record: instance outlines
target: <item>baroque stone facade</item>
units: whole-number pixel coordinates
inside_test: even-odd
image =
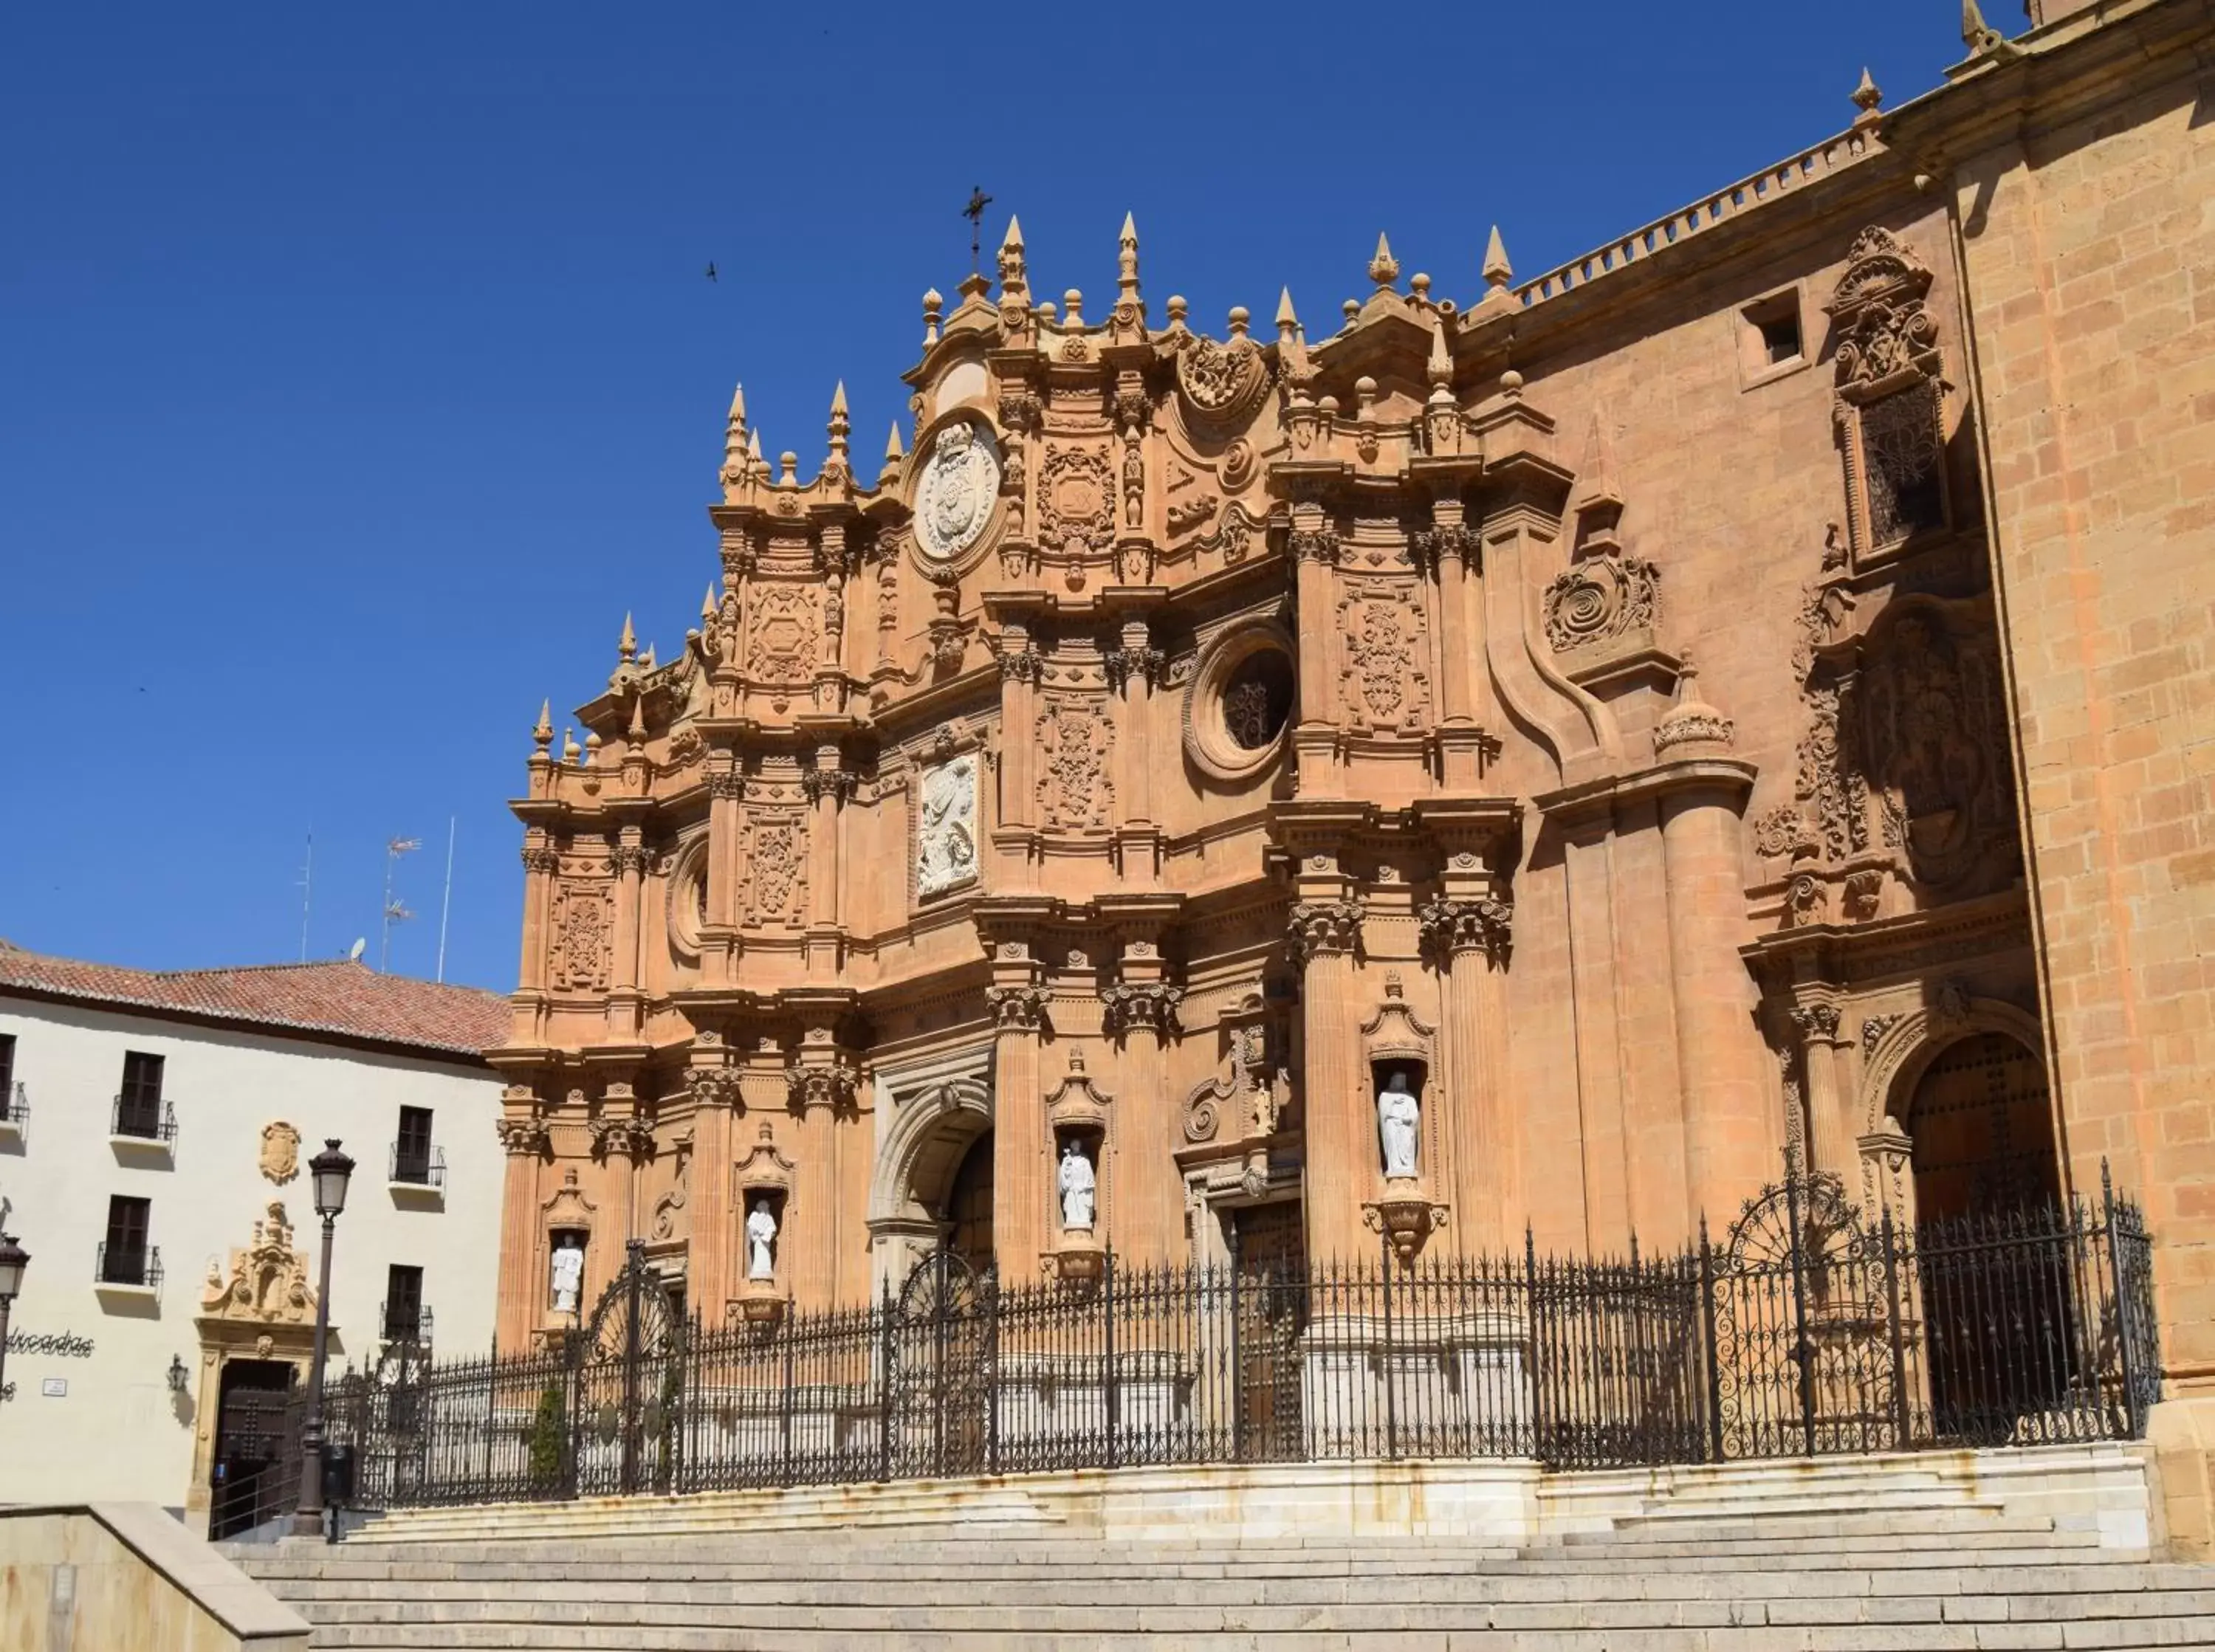
[[[2119,1023],[2077,1008],[2114,990],[2078,915],[2087,830],[2067,772],[2083,701],[2183,672],[2163,738],[2095,745],[2092,772],[2207,743],[2204,579],[2210,518],[2175,478],[2210,457],[2205,418],[2149,389],[2171,445],[2096,497],[2130,531],[2094,552],[2046,481],[2119,446],[2120,407],[2069,456],[2052,423],[2092,396],[2082,338],[2117,324],[2083,284],[2104,262],[2124,313],[2210,251],[2176,224],[2126,278],[2120,241],[2056,253],[2042,193],[2052,167],[2102,191],[2154,151],[2212,177],[2206,123],[2187,125],[2191,0],[2121,0],[2095,13],[2062,5],[2020,44],[1975,30],[1946,88],[1892,116],[1866,80],[1841,135],[1574,263],[1519,283],[1496,231],[1463,302],[1379,245],[1341,325],[1310,333],[1286,293],[1262,330],[1241,307],[1212,334],[1178,297],[1149,298],[1128,222],[1101,320],[1034,295],[1019,225],[951,303],[929,293],[911,404],[873,483],[856,474],[843,388],[811,480],[731,408],[715,523],[721,568],[683,648],[658,662],[625,635],[580,749],[541,718],[523,801],[527,897],[509,1075],[502,1343],[564,1334],[547,1267],[568,1235],[587,1245],[586,1304],[635,1236],[709,1319],[740,1310],[744,1213],[766,1199],[778,1224],[774,1293],[805,1306],[862,1299],[944,1240],[1010,1274],[1085,1274],[1089,1245],[1151,1260],[1219,1259],[1243,1231],[1291,1233],[1310,1257],[1376,1251],[1379,1088],[1404,1078],[1421,1113],[1413,1189],[1443,1251],[1680,1244],[1790,1166],[1832,1173],[1902,1221],[2095,1188],[2102,1155],[2147,1196],[2162,1238],[2163,1309],[2215,1289],[2205,1227],[2152,1147],[2207,1107],[2152,1079],[2121,1092],[2080,1042]],[[2088,633],[2077,570],[2137,554],[2174,571],[2114,575],[2175,599]],[[1097,1218],[1075,1237],[1057,1214],[1055,1166],[1073,1148],[1096,1172]],[[2164,334],[2164,372],[2206,375],[2205,304]],[[2178,823],[2160,842],[2180,880],[2213,852]],[[2081,644],[2112,677],[2054,688],[2055,659]],[[2215,1343],[2177,1324],[2178,1367],[2215,1380]],[[2171,956],[2206,919],[2140,930]]]

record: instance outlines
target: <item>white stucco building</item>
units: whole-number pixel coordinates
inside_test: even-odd
[[[51,958],[0,944],[0,1219],[33,1258],[11,1317],[0,1412],[0,1502],[95,1498],[146,1500],[181,1511],[193,1526],[246,1507],[287,1382],[305,1380],[321,1236],[307,1161],[334,1136],[356,1161],[347,1209],[335,1226],[330,1367],[379,1360],[397,1343],[446,1352],[485,1350],[493,1334],[503,1162],[494,1129],[501,1086],[481,1054],[506,1036],[507,1001],[488,993],[377,974],[352,962],[157,974]],[[267,1472],[297,1477],[297,1460]]]

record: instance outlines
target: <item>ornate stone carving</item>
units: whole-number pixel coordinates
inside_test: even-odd
[[[1480,559],[1482,536],[1475,529],[1457,523],[1419,529],[1410,537],[1410,549],[1418,565],[1435,569],[1445,560],[1459,560],[1473,568]]]
[[[1000,486],[1002,467],[991,433],[963,419],[937,433],[916,486],[914,529],[919,548],[928,559],[941,562],[952,560],[975,544],[985,530]]]
[[[549,1147],[549,1134],[544,1121],[535,1117],[502,1117],[494,1122],[495,1131],[504,1152],[512,1156],[533,1156],[543,1154]]]
[[[560,858],[557,851],[551,847],[541,845],[526,845],[522,851],[522,862],[527,873],[550,874],[557,870]]]
[[[1044,658],[1034,649],[1025,647],[1003,652],[997,657],[1003,680],[1036,684],[1040,681]]]
[[[697,1105],[704,1107],[737,1106],[742,1104],[741,1076],[739,1069],[730,1067],[703,1066],[689,1068],[684,1075],[685,1084]]]
[[[1864,1057],[1869,1055],[1887,1031],[1903,1019],[1902,1013],[1893,1013],[1886,1014],[1864,1017],[1861,1025],[1860,1041]]]
[[[1179,1031],[1177,1011],[1184,995],[1182,989],[1157,982],[1121,983],[1106,988],[1101,994],[1103,1006],[1103,1029],[1112,1037],[1137,1027],[1149,1028],[1164,1037]]]
[[[1323,953],[1351,953],[1359,946],[1365,909],[1363,902],[1356,897],[1327,902],[1298,902],[1292,908],[1288,927],[1288,945],[1295,965],[1304,967],[1312,958]]]
[[[291,1123],[279,1120],[266,1124],[261,1133],[259,1171],[265,1179],[278,1186],[289,1183],[298,1174],[300,1134]]]
[[[860,776],[853,771],[837,768],[812,767],[801,771],[799,782],[803,794],[812,804],[828,794],[842,805],[852,798],[859,784]]]
[[[1658,613],[1660,571],[1652,562],[1611,553],[1579,561],[1555,578],[1545,591],[1543,610],[1544,629],[1551,649],[1561,653],[1654,626]]]
[[[1199,423],[1219,427],[1240,423],[1257,407],[1269,382],[1269,370],[1259,346],[1242,336],[1222,344],[1194,334],[1177,355],[1177,384],[1188,413]]]
[[[1922,302],[1932,281],[1932,272],[1885,228],[1873,225],[1862,229],[1849,249],[1847,269],[1825,307],[1842,329],[1834,356],[1836,382],[1840,387],[1876,385],[1902,374],[1933,371],[1938,330]]]
[[[1213,517],[1221,502],[1219,497],[1212,492],[1198,491],[1171,499],[1167,510],[1167,523],[1171,535],[1185,533],[1205,524]]]
[[[1038,537],[1044,545],[1074,554],[1104,550],[1114,534],[1115,478],[1107,459],[1094,448],[1049,446],[1041,468],[1038,510]]]
[[[1051,996],[1050,989],[1037,984],[1018,984],[990,987],[986,990],[986,1000],[997,1027],[1004,1031],[1035,1031],[1046,1022]]]
[[[1233,439],[1224,447],[1218,469],[1218,479],[1223,489],[1234,493],[1242,491],[1253,480],[1259,468],[1255,449],[1251,442],[1242,436]]]
[[[557,989],[592,990],[605,988],[609,979],[611,922],[611,890],[605,884],[565,882],[557,886],[553,905],[551,926],[553,939],[549,959],[550,981]]]
[[[272,1201],[266,1208],[266,1215],[255,1221],[248,1245],[231,1252],[228,1277],[212,1263],[200,1306],[201,1319],[282,1325],[310,1325],[315,1322],[316,1301],[306,1258],[294,1245],[294,1234],[283,1202]]]
[[[1083,831],[1103,829],[1109,826],[1113,787],[1108,768],[1114,732],[1099,704],[1089,699],[1054,698],[1036,721],[1036,733],[1042,760],[1038,787],[1042,823],[1049,829]]]
[[[1844,444],[1853,548],[1861,556],[1903,542],[1921,530],[1945,527],[1948,519],[1944,444],[1942,367],[1936,320],[1924,306],[1932,272],[1885,229],[1863,229],[1850,249],[1847,269],[1825,308],[1836,326],[1835,376]]]
[[[1799,810],[1789,805],[1778,805],[1757,818],[1752,827],[1756,854],[1766,859],[1789,855],[1807,838]]]
[[[1804,1039],[1833,1041],[1837,1037],[1840,1021],[1840,1010],[1835,1003],[1815,1002],[1794,1006],[1789,1012],[1790,1017]]]
[[[976,882],[979,868],[977,837],[979,773],[976,754],[966,753],[923,770],[917,831],[915,874],[917,896],[929,898]]]
[[[858,1071],[851,1059],[838,1054],[828,1062],[803,1062],[787,1068],[787,1104],[794,1112],[803,1113],[809,1106],[825,1107],[840,1115],[850,1113],[855,1108],[859,1079]]]
[[[1108,649],[1102,655],[1103,670],[1112,687],[1120,694],[1133,677],[1143,683],[1154,684],[1158,682],[1165,657],[1163,650],[1150,647]]]
[[[1793,874],[1787,884],[1785,922],[1787,927],[1801,927],[1823,923],[1828,917],[1829,893],[1827,885],[1820,876],[1804,871]]]
[[[1798,745],[1795,796],[1814,813],[1822,851],[1832,860],[1842,860],[1868,847],[1866,786],[1846,748],[1847,728],[1840,721],[1840,695],[1835,686],[1812,685],[1802,693],[1810,713],[1809,727]]]
[[[1997,756],[2007,750],[2008,733],[1993,649],[1988,639],[1956,637],[1936,614],[1909,610],[1881,625],[1870,639],[1855,688],[1862,762],[1875,794],[1885,844],[1900,849],[1915,879],[1937,888],[1958,884],[1985,866],[2007,876],[2015,869],[2016,844],[2012,785]]]
[[[1844,884],[1844,909],[1846,919],[1850,921],[1865,921],[1876,916],[1881,904],[1885,873],[1878,868],[1867,868],[1850,873]]]
[[[752,590],[746,672],[755,681],[774,684],[796,684],[812,678],[819,659],[821,633],[815,587],[796,584],[773,584],[757,585]]]
[[[1287,536],[1287,549],[1295,562],[1311,560],[1334,566],[1339,561],[1341,553],[1341,537],[1335,529],[1326,526],[1314,529],[1294,529]]]
[[[589,1120],[588,1127],[594,1154],[600,1157],[620,1153],[635,1161],[651,1157],[655,1145],[653,1129],[648,1122],[636,1117],[600,1116]]]
[[[1457,899],[1439,895],[1420,905],[1417,914],[1422,940],[1436,958],[1450,958],[1459,952],[1482,951],[1493,965],[1505,969],[1512,954],[1512,906],[1508,901],[1490,898]]]
[[[746,923],[801,922],[805,878],[806,835],[802,823],[789,816],[760,816],[750,823],[747,835]]]
[[[1351,584],[1338,605],[1345,650],[1346,703],[1359,719],[1377,727],[1412,729],[1420,725],[1427,704],[1427,672],[1421,615],[1410,589],[1396,582],[1370,580]]]
[[[1674,714],[1656,727],[1652,739],[1657,756],[1677,745],[1689,743],[1715,743],[1727,746],[1734,741],[1735,730],[1734,719],[1717,714]]]

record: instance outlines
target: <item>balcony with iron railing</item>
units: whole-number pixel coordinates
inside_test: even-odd
[[[158,1297],[163,1280],[163,1270],[158,1245],[120,1246],[102,1240],[96,1248],[95,1282],[100,1291]]]
[[[390,1152],[389,1187],[396,1200],[434,1203],[443,1203],[445,1168],[443,1148],[424,1144],[414,1144],[404,1141],[394,1143]]]
[[[383,1342],[390,1347],[407,1343],[427,1356],[434,1337],[434,1313],[429,1304],[410,1304],[404,1301],[380,1304],[379,1317]]]
[[[114,1098],[111,1118],[111,1146],[120,1153],[145,1154],[159,1158],[173,1158],[178,1131],[174,1104],[167,1101],[145,1101],[120,1092]]]
[[[10,1085],[0,1085],[0,1150],[15,1149],[20,1151],[28,1145],[28,1120],[30,1109],[24,1085],[19,1081]]]

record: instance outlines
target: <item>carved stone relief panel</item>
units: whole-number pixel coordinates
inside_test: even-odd
[[[797,925],[805,921],[807,837],[804,822],[795,815],[758,814],[748,826],[746,842],[747,872],[745,922],[753,926],[782,923]]]
[[[1848,266],[1825,308],[1835,326],[1836,413],[1845,470],[1851,548],[1857,561],[1899,547],[1918,534],[1950,524],[1944,444],[1944,385],[1936,321],[1924,303],[1934,276],[1912,251],[1880,225],[1862,230],[1850,250]]]
[[[1423,616],[1411,582],[1382,579],[1349,579],[1339,605],[1344,652],[1344,701],[1349,720],[1382,729],[1415,729],[1425,722],[1428,710],[1428,685]]]
[[[1113,784],[1108,768],[1114,734],[1102,703],[1093,696],[1050,694],[1035,727],[1042,761],[1038,788],[1042,823],[1048,829],[1083,831],[1106,829],[1111,823]]]
[[[1543,617],[1548,641],[1555,653],[1611,639],[1655,624],[1660,571],[1648,560],[1610,554],[1578,563],[1555,578],[1544,594]]]
[[[1046,548],[1074,554],[1105,550],[1115,531],[1116,483],[1113,469],[1104,455],[1091,448],[1049,446],[1042,464],[1038,494],[1038,539]]]
[[[821,633],[816,588],[795,583],[758,585],[752,593],[748,652],[745,670],[758,682],[789,684],[805,682],[812,676],[819,659]]]
[[[916,842],[916,886],[918,896],[927,898],[973,884],[979,876],[977,822],[979,809],[979,766],[975,753],[966,753],[923,770]]]
[[[985,530],[1001,487],[1002,465],[991,432],[965,419],[953,423],[937,433],[917,482],[915,497],[915,535],[918,548],[928,560],[938,563],[951,561],[976,544]]]
[[[604,882],[564,881],[557,886],[553,901],[549,975],[556,989],[593,990],[605,988],[609,979],[612,926],[612,889]]]
[[[1242,422],[1257,407],[1269,383],[1269,370],[1259,346],[1243,336],[1222,343],[1194,334],[1177,356],[1177,383],[1187,415],[1197,424],[1220,428]]]

